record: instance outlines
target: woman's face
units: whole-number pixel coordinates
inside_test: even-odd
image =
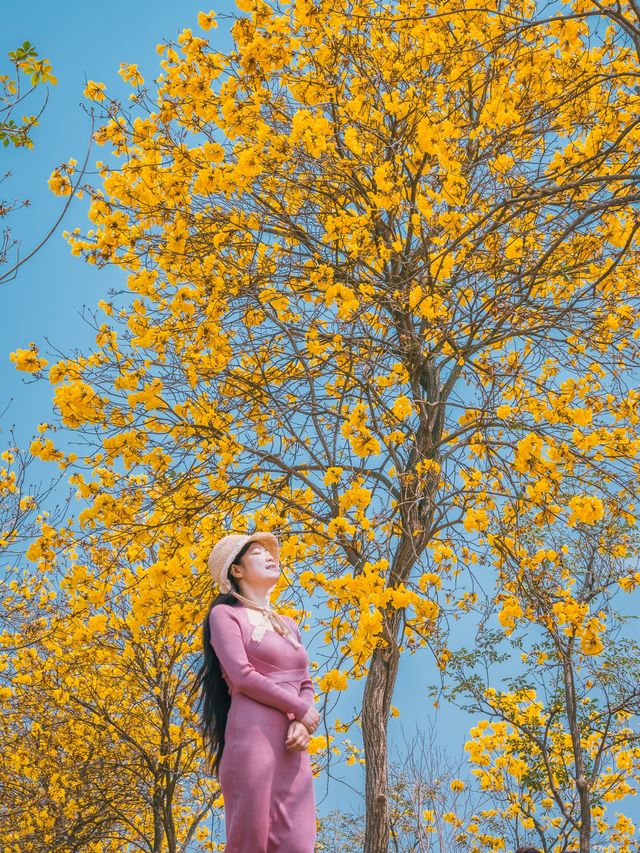
[[[273,588],[277,583],[280,573],[279,565],[272,555],[262,544],[256,542],[251,544],[240,560],[240,566],[234,565],[231,570],[233,575],[240,581],[241,587],[245,585],[258,591],[263,591]]]

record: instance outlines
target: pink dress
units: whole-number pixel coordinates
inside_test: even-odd
[[[225,853],[313,853],[316,839],[316,809],[313,776],[309,751],[288,749],[285,744],[290,720],[301,719],[314,701],[314,688],[309,673],[307,652],[302,644],[297,648],[274,630],[266,630],[259,641],[252,638],[255,626],[250,622],[246,606],[221,605],[213,606],[210,613],[211,643],[218,658],[231,696],[231,704],[225,730],[225,743],[219,767],[219,780],[223,795],[226,831]],[[300,643],[301,635],[295,620],[283,615]]]

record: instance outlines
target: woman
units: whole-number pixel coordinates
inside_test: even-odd
[[[208,567],[221,592],[212,603],[203,626],[204,660],[193,689],[202,688],[203,712],[202,733],[211,773],[219,780],[224,800],[227,853],[313,853],[316,836],[315,798],[311,763],[307,748],[309,737],[318,727],[320,716],[314,705],[314,688],[309,674],[308,659],[296,621],[274,612],[268,600],[279,575],[279,548],[275,535],[264,532],[250,535],[229,534],[218,541],[209,556]]]

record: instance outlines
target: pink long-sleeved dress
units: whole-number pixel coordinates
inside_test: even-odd
[[[225,741],[218,776],[223,795],[226,832],[225,853],[313,853],[316,839],[316,808],[312,768],[308,751],[293,750],[286,747],[287,730],[292,719],[301,719],[314,700],[314,689],[308,667],[309,660],[297,624],[291,617],[282,616],[292,627],[300,645],[297,649],[275,630],[266,630],[260,640],[253,637],[254,626],[244,605],[234,606],[221,604],[213,607],[209,615],[211,643],[218,658],[231,698],[225,733]]]

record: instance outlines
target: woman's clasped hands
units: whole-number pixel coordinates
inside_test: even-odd
[[[307,710],[301,721],[295,720],[291,720],[287,731],[286,748],[301,751],[307,748],[310,738],[309,736],[315,731],[319,724],[320,718],[320,714],[312,704]]]

